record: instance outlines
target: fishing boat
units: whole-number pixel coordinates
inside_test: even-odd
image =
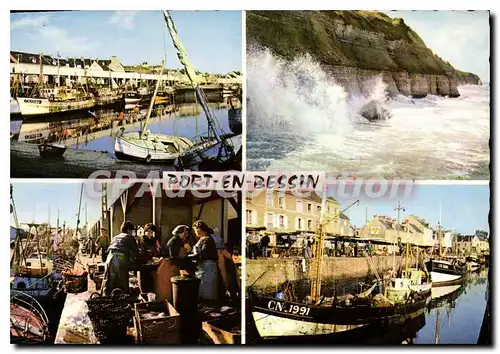
[[[128,91],[123,93],[123,98],[126,104],[136,104],[142,100],[144,98],[136,91]]]
[[[413,268],[409,268],[408,265],[410,253],[409,248],[410,243],[409,242],[409,220],[407,220],[403,223],[406,224],[406,236],[405,259],[405,269],[401,271],[400,277],[392,278],[387,288],[387,298],[396,302],[404,301],[410,297],[413,292],[429,295],[432,288],[432,283],[430,275],[425,269]],[[417,252],[417,264],[419,258]],[[399,204],[396,210],[400,209]],[[418,253],[418,246],[417,251]]]
[[[77,91],[64,88],[44,88],[43,64],[42,55],[40,55],[40,72],[38,84],[35,91],[27,97],[17,97],[17,102],[22,116],[27,117],[34,117],[42,115],[49,115],[89,109],[95,105],[95,100],[93,96],[86,92]]]
[[[47,158],[62,157],[67,148],[66,146],[60,143],[50,143],[44,142],[43,144],[39,144],[38,146],[39,152],[41,157]]]
[[[174,162],[179,167],[199,164],[204,160],[212,157],[214,150],[216,154],[215,158],[221,162],[229,160],[235,156],[234,150],[231,141],[218,132],[216,118],[210,110],[205,95],[198,84],[196,74],[189,61],[183,45],[180,40],[174,23],[169,11],[164,10],[163,15],[173,43],[178,52],[178,58],[183,65],[194,89],[198,100],[204,110],[208,126],[208,135],[195,142],[183,137],[177,137],[160,134],[151,134],[147,129],[153,106],[160,87],[164,69],[163,65],[151,100],[145,122],[139,132],[126,133],[121,129],[115,136],[115,155],[118,159],[151,162]]]
[[[15,291],[11,291],[10,298],[10,336],[11,344],[41,344],[46,343],[50,335],[49,330],[49,320],[42,306],[32,297],[24,293]]]
[[[51,297],[58,292],[59,281],[53,263],[49,254],[50,250],[50,227],[39,234],[39,230],[45,224],[28,223],[29,231],[34,230],[34,234],[31,238],[29,232],[27,238],[23,240],[19,231],[17,231],[14,244],[14,249],[10,260],[11,272],[10,286],[11,290],[21,292],[38,299],[43,299]],[[12,212],[16,225],[16,230],[21,230],[17,218],[17,213],[14,202],[11,188],[11,200]]]
[[[394,303],[389,300],[382,294],[383,288],[383,282],[378,280],[367,290],[354,296],[335,297],[330,301],[325,301],[325,297],[321,295],[321,284],[322,276],[321,271],[324,247],[324,229],[327,223],[336,220],[348,209],[360,201],[356,201],[329,220],[321,214],[317,232],[317,239],[313,246],[315,248],[310,266],[311,276],[311,294],[308,301],[303,302],[295,301],[290,301],[290,297],[258,295],[250,286],[248,290],[251,316],[258,336],[263,339],[273,340],[279,338],[295,341],[302,337],[311,338],[318,336],[333,336],[337,337],[347,335],[353,331],[359,331],[361,327],[372,326],[389,326],[399,323],[403,323],[422,314],[429,299],[428,295],[414,292],[404,302]],[[326,209],[326,193],[323,197],[322,211]]]
[[[480,269],[481,265],[480,262],[476,256],[471,256],[473,255],[466,257],[466,264],[467,268],[470,272],[474,272]]]
[[[448,261],[435,259],[431,259],[425,263],[428,272],[431,274],[432,284],[433,287],[448,286],[458,284],[462,282],[463,276],[461,270],[454,264]]]
[[[448,286],[455,285],[461,283],[463,277],[461,268],[456,260],[450,261],[443,259],[442,248],[442,243],[441,242],[442,238],[441,215],[441,202],[439,205],[439,216],[437,237],[438,241],[439,258],[437,259],[432,258],[425,263],[427,271],[431,274],[431,278],[433,283],[433,287]]]
[[[21,114],[25,117],[30,117],[35,116],[69,112],[72,111],[85,110],[95,106],[95,102],[94,98],[83,98],[79,100],[70,101],[60,100],[56,98],[53,99],[40,97],[32,98],[28,98],[18,97],[17,100]]]
[[[281,337],[316,336],[336,334],[357,329],[364,326],[388,326],[407,321],[420,315],[428,302],[428,297],[419,295],[413,301],[409,301],[405,304],[400,304],[384,307],[372,306],[368,300],[358,302],[353,302],[348,305],[325,306],[291,302],[271,297],[255,295],[251,290],[249,293],[252,318],[259,336],[264,339],[271,339]]]

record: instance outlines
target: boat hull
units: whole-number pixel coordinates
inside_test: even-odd
[[[45,115],[57,114],[74,111],[85,110],[95,106],[95,100],[91,99],[79,101],[71,101],[65,102],[49,101],[48,99],[36,98],[17,98],[18,103],[22,116],[29,117]]]
[[[252,314],[256,329],[262,338],[271,338],[297,336],[306,336],[331,334],[348,331],[365,326],[364,324],[354,325],[343,325],[319,323],[304,321],[278,316],[271,315],[258,311],[254,311]]]
[[[163,142],[169,142],[169,147],[160,141],[156,142],[149,139],[139,139],[139,133],[130,133],[115,137],[115,155],[117,159],[134,161],[171,163],[178,159],[182,152],[192,144],[189,140],[181,138],[162,136],[161,138]]]
[[[463,280],[463,276],[457,268],[451,263],[447,261],[434,260],[430,260],[426,262],[427,269],[431,275],[433,287],[453,285],[459,284]]]
[[[141,98],[127,98],[127,97],[124,99],[126,104],[135,104],[141,101]]]
[[[430,297],[422,296],[418,301],[404,305],[387,307],[355,306],[339,307],[307,305],[302,303],[289,302],[269,297],[260,296],[250,293],[250,306],[253,320],[259,336],[264,339],[294,336],[319,336],[349,331],[370,325],[380,325],[385,326],[404,322],[415,317],[418,312],[424,309]]]

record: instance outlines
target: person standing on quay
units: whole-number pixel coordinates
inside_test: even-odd
[[[108,248],[110,244],[109,236],[107,231],[105,228],[101,228],[101,234],[96,241],[96,244],[98,248],[97,253],[100,248],[101,250],[102,262],[106,262],[107,256]]]

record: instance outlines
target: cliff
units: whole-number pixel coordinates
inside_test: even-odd
[[[266,47],[276,55],[290,60],[298,55],[308,53],[348,91],[365,93],[373,78],[381,76],[387,87],[389,95],[403,94],[407,96],[422,97],[431,94],[454,97],[459,97],[457,86],[463,84],[480,84],[479,76],[459,71],[433,53],[418,35],[399,18],[394,19],[380,12],[362,11],[248,11],[246,16],[247,30],[247,47],[250,52],[256,47]]]

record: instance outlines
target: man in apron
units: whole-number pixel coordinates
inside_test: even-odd
[[[129,269],[131,265],[137,261],[138,252],[138,248],[135,237],[135,226],[129,221],[125,221],[121,226],[121,233],[114,237],[113,240],[108,248],[108,253],[105,266],[105,270],[101,293],[104,295],[110,295],[114,289],[119,288],[125,293],[129,293]]]

